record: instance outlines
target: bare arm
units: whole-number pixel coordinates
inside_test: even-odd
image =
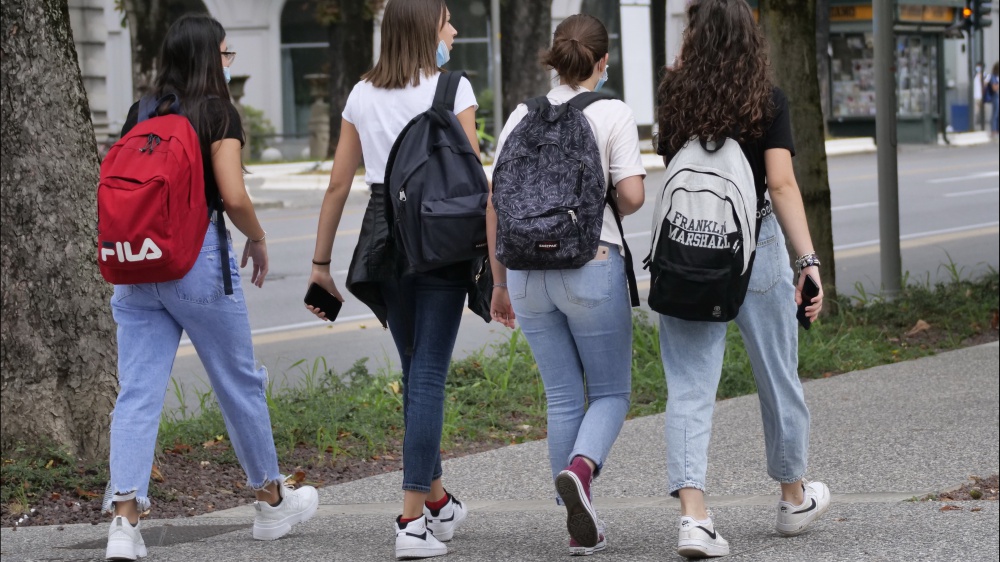
[[[342,119],[341,131],[336,150],[329,183],[321,207],[313,258],[312,270],[309,281],[317,283],[340,300],[344,300],[333,280],[330,271],[331,255],[335,237],[351,187],[355,174],[362,159],[362,148],[359,134],[354,124]],[[321,318],[325,318],[323,311],[306,306]],[[321,262],[320,266],[314,262]]]
[[[241,267],[245,267],[249,259],[254,263],[251,281],[254,285],[261,287],[268,271],[268,258],[265,239],[265,233],[256,216],[254,208],[246,189],[243,179],[243,171],[241,163],[241,143],[238,139],[227,138],[211,144],[212,167],[220,195],[223,201],[224,209],[234,226],[248,238],[242,257]]]
[[[802,198],[794,173],[790,152],[786,149],[774,148],[765,151],[765,165],[768,189],[778,219],[796,254],[800,256],[815,252],[809,231]],[[822,308],[823,291],[819,268],[813,266],[805,268],[796,283],[795,299],[797,304],[801,302],[801,291],[805,274],[809,274],[820,288],[820,293],[807,308],[807,315],[814,321]]]
[[[632,214],[638,210],[644,204],[645,190],[642,176],[637,175],[624,178],[618,182],[615,186],[616,199],[619,212],[623,217]]]

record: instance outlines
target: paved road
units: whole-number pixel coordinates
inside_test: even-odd
[[[348,297],[337,323],[321,325],[300,304],[306,286],[322,190],[251,190],[258,200],[282,200],[284,208],[262,210],[259,214],[268,234],[272,270],[263,290],[244,283],[258,357],[270,370],[274,382],[279,385],[300,380],[317,359],[342,372],[359,358],[368,356],[370,369],[398,364],[390,336],[357,300]],[[1000,161],[995,144],[959,148],[912,146],[901,147],[899,158],[900,210],[903,268],[910,278],[934,281],[949,279],[950,273],[941,266],[953,260],[965,277],[1000,267]],[[875,154],[833,157],[829,160],[838,292],[851,295],[876,292],[880,286],[876,160]],[[341,287],[357,236],[368,195],[354,191],[349,199],[334,250],[333,272]],[[648,205],[624,222],[626,237],[639,263],[648,250],[653,198],[663,181],[663,171],[651,172],[646,181]],[[206,378],[191,345],[181,346],[172,374],[184,390],[188,407],[197,403],[196,390],[206,388]],[[479,349],[486,343],[505,340],[506,331],[467,313],[459,337],[456,354],[463,355]],[[648,274],[637,266],[641,296],[647,292]],[[172,394],[168,396],[167,408],[176,408],[181,402]],[[242,238],[235,234],[237,248],[242,248]]]

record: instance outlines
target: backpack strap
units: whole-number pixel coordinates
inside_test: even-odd
[[[462,78],[467,78],[466,73],[461,71],[455,72],[443,71],[439,78],[433,102],[433,106],[439,110],[443,109],[449,111],[454,112],[454,108],[458,87]]]
[[[596,101],[616,99],[614,97],[608,94],[600,92],[596,92],[586,91],[575,96],[566,103],[581,111]]]
[[[629,290],[630,300],[632,307],[638,307],[640,304],[636,278],[633,267],[633,259],[625,238],[617,203],[612,194],[613,187],[609,187],[606,196],[606,202],[611,208],[615,222],[622,240],[622,244],[624,251],[626,275]]]
[[[524,102],[530,112],[539,109],[543,109],[551,106],[551,104],[546,96],[544,95],[529,99]]]

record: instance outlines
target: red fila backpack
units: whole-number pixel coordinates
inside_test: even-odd
[[[193,266],[199,256],[209,222],[209,208],[206,200],[202,153],[198,135],[187,118],[177,113],[179,102],[173,95],[172,113],[160,116],[154,114],[165,98],[157,102],[147,97],[139,102],[139,122],[121,139],[112,146],[101,165],[97,196],[98,218],[98,264],[103,277],[112,284],[136,284],[172,281],[184,277]],[[226,294],[231,294],[231,282],[228,274],[228,252],[224,252],[223,263]],[[225,228],[221,219],[218,224],[223,232]]]

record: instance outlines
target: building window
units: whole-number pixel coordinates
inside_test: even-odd
[[[281,18],[281,66],[283,117],[284,129],[281,135],[293,137],[303,137],[308,135],[308,120],[312,101],[308,82],[304,77],[309,74],[329,72],[329,46],[326,28],[316,20],[316,5],[314,1],[306,0],[288,0],[283,8]]]

